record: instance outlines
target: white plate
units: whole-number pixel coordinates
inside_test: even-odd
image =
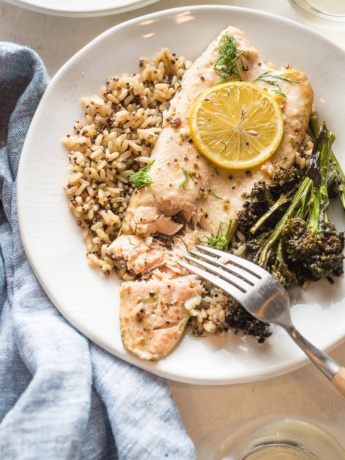
[[[77,17],[92,17],[109,15],[122,13],[147,6],[158,1],[159,0],[5,0],[7,3],[40,13],[43,13],[56,16]]]
[[[183,382],[203,384],[218,384],[254,381],[282,374],[300,366],[307,361],[303,354],[283,331],[277,330],[265,345],[258,345],[254,339],[246,339],[230,334],[226,337],[193,338],[187,335],[170,355],[157,363],[144,362],[124,350],[120,336],[118,314],[117,280],[106,276],[88,265],[80,232],[68,208],[62,185],[67,173],[68,155],[60,140],[66,134],[72,131],[74,121],[83,117],[80,101],[82,96],[95,94],[109,76],[137,70],[139,58],[146,55],[151,57],[165,45],[178,54],[193,60],[221,30],[231,23],[243,30],[253,45],[259,49],[262,56],[279,66],[289,64],[306,72],[315,90],[315,100],[321,117],[326,119],[331,129],[338,134],[335,149],[337,153],[345,152],[345,135],[343,127],[345,116],[345,96],[343,90],[343,77],[345,73],[345,55],[343,51],[311,30],[284,19],[251,10],[219,6],[205,6],[170,10],[135,19],[115,27],[104,33],[75,55],[57,74],[49,86],[40,104],[27,137],[20,164],[18,180],[18,202],[21,233],[27,254],[38,278],[55,305],[70,322],[92,340],[112,353],[153,373]],[[345,334],[345,281],[340,277],[332,287],[327,281],[314,284],[306,291],[294,293],[296,306],[292,309],[293,318],[303,334],[319,347],[329,349],[343,341]],[[341,211],[338,225],[340,230],[344,230],[344,217]],[[339,158],[344,165],[345,157]]]

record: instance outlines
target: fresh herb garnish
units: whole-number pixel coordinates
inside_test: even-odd
[[[188,253],[190,253],[190,251],[187,244],[181,236],[177,235],[175,235],[176,237],[177,238],[181,240],[185,247]]]
[[[187,170],[183,168],[181,168],[184,174],[185,178],[181,183],[179,186],[184,188],[185,184],[191,179],[195,184],[197,182],[194,176],[195,173],[191,171]]]
[[[286,95],[282,90],[280,86],[279,81],[285,81],[291,83],[299,83],[299,81],[288,78],[286,73],[273,73],[273,71],[267,71],[262,73],[253,81],[262,81],[267,83],[275,87],[277,89],[271,90],[274,92],[278,95],[282,97],[286,97]]]
[[[201,187],[199,188],[200,196],[203,197],[211,196],[218,199],[222,199],[223,198],[215,194],[211,189],[207,189],[203,187]]]
[[[129,176],[129,180],[133,183],[134,187],[137,189],[151,185],[153,183],[153,179],[147,174],[151,168],[155,160],[154,160],[149,163],[149,164],[138,171],[134,173]]]
[[[248,67],[244,65],[242,59],[243,56],[249,59],[249,53],[246,51],[238,49],[236,45],[236,40],[233,36],[229,35],[225,35],[220,39],[221,46],[219,50],[219,56],[217,60],[214,65],[214,69],[218,74],[221,78],[221,83],[231,81],[238,80],[242,81],[239,68],[239,63],[242,64],[243,71]]]
[[[136,245],[136,244],[132,242],[130,237],[128,237],[128,240],[131,245],[136,248],[139,248],[139,245]]]
[[[230,220],[228,227],[225,234],[222,233],[222,227],[223,223],[221,222],[219,226],[218,230],[216,234],[211,234],[209,237],[205,237],[205,240],[201,242],[205,243],[212,248],[217,249],[223,251],[227,250],[229,242],[230,232],[232,224],[232,220]]]

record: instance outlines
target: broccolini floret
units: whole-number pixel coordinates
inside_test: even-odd
[[[316,138],[309,166],[303,179],[296,171],[296,167],[279,171],[271,186],[264,186],[270,191],[270,199],[266,199],[260,203],[260,208],[265,210],[257,220],[253,219],[259,209],[254,197],[261,195],[256,193],[263,188],[263,184],[253,189],[250,204],[239,214],[239,224],[245,232],[248,238],[247,244],[248,250],[252,253],[254,261],[269,271],[287,287],[333,275],[338,276],[343,273],[343,259],[344,237],[343,233],[337,233],[334,225],[329,222],[328,214],[330,178],[336,176],[337,182],[345,185],[345,177],[332,151],[332,144],[335,137],[323,123]],[[272,205],[272,196],[275,200]]]
[[[255,228],[260,227],[261,231],[266,228],[271,228],[277,223],[287,207],[287,203],[290,203],[294,192],[301,183],[301,173],[297,167],[293,165],[289,168],[278,168],[275,173],[270,184],[263,181],[256,182],[253,188],[244,203],[244,209],[238,213],[237,220],[239,228],[245,234],[249,232],[253,234],[256,232]]]
[[[333,225],[329,225],[321,230],[316,231],[309,227],[306,221],[300,218],[296,218],[288,221],[283,229],[282,236],[285,242],[285,254],[297,278],[302,281],[306,279],[314,281],[331,274],[338,276],[343,273],[343,254],[344,238],[342,233],[338,234]]]

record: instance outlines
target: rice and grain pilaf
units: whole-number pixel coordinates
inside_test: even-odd
[[[163,114],[169,106],[169,102],[179,88],[181,79],[188,64],[183,57],[178,59],[167,49],[162,49],[149,64],[147,57],[140,60],[141,71],[130,76],[110,77],[100,91],[100,96],[86,97],[82,99],[85,110],[85,124],[78,121],[74,124],[75,135],[69,135],[63,140],[69,152],[70,172],[65,188],[69,201],[69,206],[82,230],[88,258],[91,264],[101,268],[106,274],[114,269],[114,263],[106,254],[108,246],[116,237],[133,191],[129,176],[147,164],[150,156],[163,124]]]
[[[179,89],[181,79],[190,63],[183,58],[178,58],[167,49],[162,49],[150,63],[146,57],[140,60],[140,72],[119,77],[110,77],[102,88],[99,95],[82,99],[85,110],[85,122],[75,121],[74,134],[66,136],[63,141],[69,152],[70,172],[65,185],[65,190],[69,200],[69,206],[82,230],[82,234],[86,245],[86,253],[91,265],[99,268],[106,274],[115,271],[122,278],[122,274],[107,253],[108,246],[117,236],[134,188],[129,179],[130,175],[149,163],[151,153],[164,123],[164,115],[172,98]],[[257,336],[260,342],[270,335],[268,327],[251,318],[243,309],[239,311],[234,301],[225,296],[220,289],[205,284],[205,292],[200,306],[192,312],[191,324],[194,334],[202,335],[204,331],[212,333],[225,333],[231,326],[236,331],[240,329],[247,334]],[[244,247],[241,234],[238,234],[234,246],[238,253],[242,252]]]

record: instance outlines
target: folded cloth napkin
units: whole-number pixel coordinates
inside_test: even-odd
[[[186,460],[195,458],[195,449],[183,426],[166,381],[143,371],[116,358],[89,341],[69,324],[58,312],[47,297],[35,277],[25,255],[19,233],[16,204],[16,176],[23,143],[35,110],[48,83],[48,78],[42,62],[32,50],[12,44],[0,43],[0,337],[0,459],[68,460],[77,459],[111,459],[144,460],[167,459]]]

